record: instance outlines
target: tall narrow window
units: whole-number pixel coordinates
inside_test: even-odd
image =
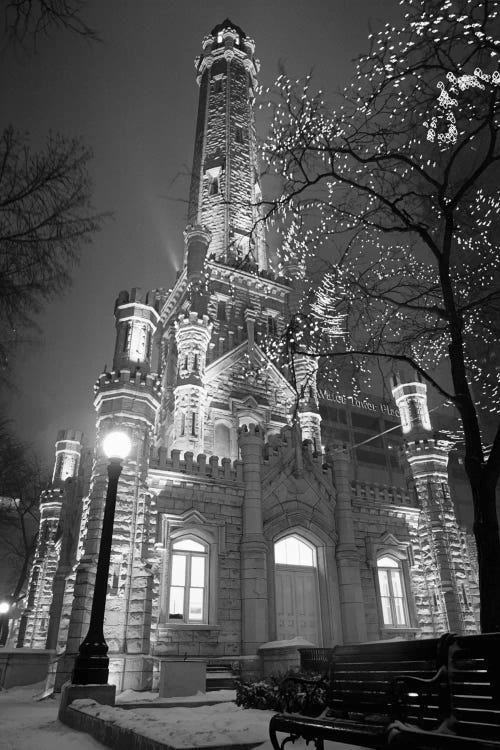
[[[219,181],[218,177],[212,177],[209,182],[209,196],[213,196],[218,194],[219,192]]]
[[[125,331],[123,343],[123,352],[126,352],[129,344],[130,332],[130,323],[125,324]]]
[[[226,320],[226,304],[225,300],[218,300],[217,305],[217,320],[225,322]]]
[[[237,125],[235,128],[235,139],[236,143],[242,144],[243,142],[243,129],[242,127]]]
[[[278,331],[277,322],[276,318],[274,316],[270,315],[268,317],[268,324],[267,326],[268,330],[268,334],[272,336],[277,336]]]
[[[405,590],[401,564],[399,560],[387,555],[377,559],[377,567],[383,623],[386,626],[396,627],[409,625],[408,614]]]
[[[174,542],[172,546],[170,573],[169,608],[169,620],[177,620],[189,623],[202,623],[207,621],[207,590],[208,546],[190,537],[186,537]]]
[[[183,436],[185,435],[186,423],[186,416],[184,412],[181,412],[181,414],[180,435]]]
[[[192,411],[191,420],[191,432],[192,436],[197,436],[196,425],[196,413]]]

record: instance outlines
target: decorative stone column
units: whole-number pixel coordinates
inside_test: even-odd
[[[268,602],[267,579],[267,545],[264,538],[262,515],[262,491],[261,476],[263,437],[262,428],[258,425],[252,424],[239,429],[238,436],[243,466],[244,493],[243,510],[243,528],[241,548],[242,619],[242,655],[254,655],[261,644],[268,641]]]
[[[340,604],[344,643],[358,643],[367,640],[366,619],[361,581],[359,553],[355,543],[354,527],[349,476],[349,457],[347,449],[343,444],[334,442],[326,458],[333,468],[335,485],[337,493],[335,515],[338,540],[336,551],[340,598]]]

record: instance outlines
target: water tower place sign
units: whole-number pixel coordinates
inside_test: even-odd
[[[362,393],[357,396],[344,394],[323,389],[318,389],[318,395],[320,400],[341,405],[348,405],[354,408],[370,412],[374,414],[399,418],[399,411],[395,405],[377,399],[369,398]]]

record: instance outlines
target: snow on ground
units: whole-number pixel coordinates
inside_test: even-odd
[[[81,708],[89,713],[111,719],[120,725],[135,729],[144,734],[159,739],[176,738],[179,743],[200,748],[225,742],[230,750],[232,743],[259,741],[258,750],[273,750],[268,735],[269,720],[273,712],[239,708],[232,702],[193,708],[154,708],[150,703],[158,697],[155,693],[146,694],[127,691],[126,702],[149,701],[147,707],[139,709],[126,709],[99,705],[87,700],[79,701]],[[88,735],[71,729],[57,720],[59,698],[34,701],[33,697],[41,692],[45,685],[41,684],[16,688],[0,692],[0,750],[102,750],[103,745]],[[325,750],[353,750],[354,746],[337,743],[325,742]],[[295,742],[293,750],[305,750],[305,743]],[[196,695],[192,700],[200,700],[201,695]],[[214,694],[210,693],[206,698],[211,699]],[[217,691],[222,694],[232,691]],[[176,699],[183,702],[185,698]]]
[[[41,692],[45,686],[45,682],[25,687],[16,687],[0,692],[0,750],[102,750],[103,745],[86,734],[74,731],[57,720],[59,700],[47,699],[39,702],[33,701],[33,696]]]

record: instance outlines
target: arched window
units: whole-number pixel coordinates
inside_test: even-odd
[[[207,622],[207,591],[208,545],[192,537],[183,537],[173,542],[172,547],[170,566],[170,578],[168,616],[169,621],[176,620],[187,623],[202,623]]]
[[[401,562],[392,556],[385,555],[377,558],[377,568],[383,624],[390,627],[409,626],[408,610]]]
[[[298,566],[311,567],[316,567],[315,551],[314,548],[305,542],[299,537],[295,535],[291,535],[282,539],[275,544],[275,564]]]

